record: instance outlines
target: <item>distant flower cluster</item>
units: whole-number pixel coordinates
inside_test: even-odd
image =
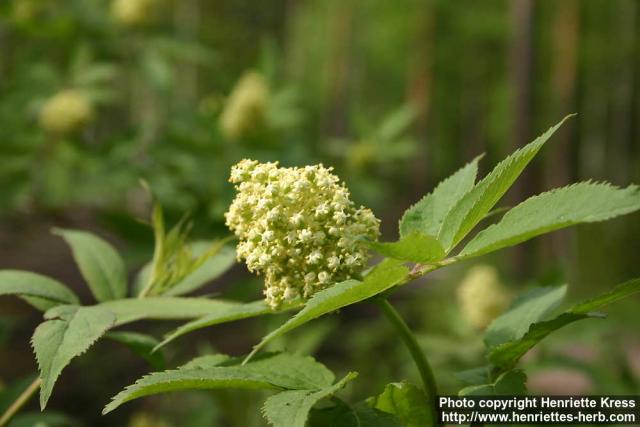
[[[156,0],[113,0],[111,4],[111,14],[118,23],[124,26],[134,27],[149,23],[155,15],[155,10],[160,6]]]
[[[53,134],[65,135],[78,130],[89,122],[92,118],[94,113],[92,103],[85,94],[81,91],[73,89],[67,89],[59,92],[47,100],[40,111],[39,120],[40,126],[45,130]]]
[[[266,114],[270,95],[269,86],[265,79],[261,74],[254,72],[248,72],[242,76],[229,96],[224,109],[220,118],[220,126],[221,130],[226,137],[232,139],[237,139],[247,135],[253,131],[262,127],[266,121]]]
[[[278,167],[278,163],[262,163],[252,160],[243,160],[232,168],[230,182],[235,183],[238,193],[225,216],[227,225],[240,239],[237,249],[238,260],[245,260],[249,270],[265,276],[265,295],[267,303],[275,309],[283,303],[299,299],[307,300],[314,293],[332,284],[349,278],[358,273],[366,266],[368,255],[365,239],[376,240],[379,234],[379,221],[369,209],[362,207],[356,208],[347,189],[332,172],[332,168],[326,168],[321,165],[292,168]]]
[[[509,292],[500,281],[498,274],[495,268],[489,265],[478,265],[471,268],[463,280],[458,289],[458,299],[462,313],[469,323],[476,328],[483,329],[489,325],[492,321],[506,309],[511,300],[511,296]]]

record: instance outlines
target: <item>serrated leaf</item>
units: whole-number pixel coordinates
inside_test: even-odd
[[[126,346],[139,356],[145,360],[155,369],[159,369],[160,370],[165,368],[165,360],[164,355],[160,352],[153,352],[154,348],[158,345],[159,341],[152,336],[141,333],[129,331],[114,331],[106,333],[106,338],[116,341]]]
[[[485,216],[495,205],[516,180],[523,170],[557,129],[571,116],[567,116],[561,121],[531,143],[518,150],[502,161],[484,178],[462,197],[448,213],[442,224],[439,234],[438,239],[448,252],[468,234]]]
[[[167,392],[196,389],[236,388],[245,389],[303,390],[312,389],[320,389],[331,386],[334,376],[327,368],[310,357],[282,353],[264,357],[243,365],[220,365],[217,360],[215,366],[207,366],[205,361],[201,361],[197,367],[189,368],[185,367],[175,370],[152,373],[140,379],[115,396],[111,402],[104,408],[103,414],[110,412],[126,402],[140,397]]]
[[[42,382],[40,394],[40,407],[44,409],[57,379],[62,371],[73,358],[83,353],[111,327],[115,324],[116,318],[114,314],[108,310],[96,306],[92,307],[79,307],[67,319],[52,319],[44,322],[37,327],[32,338],[32,343],[39,367]]]
[[[465,166],[443,181],[429,194],[424,197],[417,203],[406,210],[399,224],[399,231],[401,238],[412,233],[420,233],[432,236],[437,236],[440,230],[443,221],[449,211],[459,200],[463,195],[473,188],[478,170],[478,162],[482,156],[478,156]]]
[[[622,189],[603,183],[584,182],[554,190],[532,197],[507,212],[499,223],[490,226],[479,233],[468,243],[458,257],[466,258],[480,255],[520,243],[536,236],[576,224],[602,221],[640,209],[640,190],[636,185]]]
[[[597,297],[576,305],[571,309],[550,320],[532,324],[526,334],[519,339],[506,342],[495,347],[489,352],[489,359],[492,364],[502,369],[508,369],[516,364],[521,357],[534,346],[551,333],[567,325],[576,321],[588,318],[600,318],[604,315],[592,311],[614,302],[640,292],[640,279],[633,279],[616,287],[611,291]]]
[[[220,300],[200,298],[170,297],[150,297],[142,299],[134,298],[110,301],[100,304],[100,306],[112,311],[117,317],[117,326],[141,319],[171,320],[192,319],[221,311],[229,310],[233,307],[238,307],[243,305],[242,303]]]
[[[484,335],[484,339],[485,345],[489,348],[494,347],[505,342],[521,338],[529,329],[532,324],[545,318],[550,312],[558,307],[566,296],[567,286],[561,286],[535,288],[519,296],[504,313],[495,319],[487,328]]]
[[[479,367],[457,372],[454,374],[457,379],[463,383],[467,385],[480,385],[485,384],[489,382],[491,378],[491,365]]]
[[[342,403],[333,407],[320,409],[314,409],[310,412],[309,423],[309,427],[365,427],[404,427],[398,418],[393,415],[371,407],[366,403],[362,402],[352,406]]]
[[[274,339],[316,318],[344,307],[370,298],[400,283],[407,277],[409,270],[398,260],[386,259],[375,267],[362,281],[354,280],[348,280],[334,285],[315,294],[305,305],[303,309],[278,328],[269,334],[255,347],[247,359],[251,358],[254,354]]]
[[[196,320],[187,323],[179,327],[166,335],[164,339],[156,348],[157,349],[182,336],[193,331],[207,327],[227,322],[254,317],[266,314],[273,313],[273,310],[268,307],[263,300],[253,302],[244,304],[237,304],[224,307]]]
[[[526,384],[527,376],[522,370],[510,370],[499,375],[495,382],[488,384],[466,387],[459,391],[459,396],[490,396],[513,395],[523,395],[527,393]]]
[[[372,407],[381,411],[395,415],[405,427],[420,427],[435,424],[434,422],[436,415],[431,411],[427,401],[427,397],[421,389],[409,383],[404,382],[387,384],[383,392],[379,395],[367,401]]]
[[[94,297],[101,302],[125,297],[127,290],[127,281],[124,261],[112,246],[101,238],[91,233],[75,230],[54,229],[54,233],[64,238],[71,248],[75,260]]]
[[[441,260],[445,255],[444,250],[438,241],[434,237],[414,232],[402,237],[398,242],[373,242],[369,243],[370,247],[379,253],[390,258],[418,263],[427,263]]]
[[[0,270],[0,295],[16,295],[21,297],[38,309],[43,311],[60,304],[78,304],[79,300],[75,293],[58,281],[48,277],[27,271],[13,270]]]
[[[276,427],[305,427],[310,411],[315,404],[324,399],[332,395],[342,388],[348,382],[357,377],[357,373],[351,372],[340,381],[332,385],[319,390],[291,390],[282,392],[272,396],[267,399],[263,407],[263,414],[270,424]]]
[[[178,368],[180,369],[184,369],[203,368],[216,366],[235,360],[230,356],[225,354],[219,353],[217,354],[211,354],[207,355],[199,356],[195,358],[183,365]],[[240,363],[237,362],[233,364]]]
[[[206,259],[201,266],[168,290],[164,295],[169,296],[176,296],[186,294],[198,289],[204,285],[220,276],[232,267],[236,260],[235,250],[230,247],[222,245],[219,251],[214,255]],[[201,255],[211,248],[211,243],[198,242],[191,245],[193,253],[196,257]]]

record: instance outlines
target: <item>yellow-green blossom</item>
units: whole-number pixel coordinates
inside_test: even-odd
[[[51,133],[64,135],[77,130],[89,122],[93,116],[93,105],[86,95],[81,91],[73,89],[67,89],[59,92],[47,100],[40,111],[39,120],[40,126],[47,131]]]
[[[220,118],[220,127],[223,134],[230,139],[235,139],[243,137],[255,130],[260,128],[265,124],[265,120],[269,99],[269,87],[265,79],[262,75],[255,72],[246,72],[238,82],[226,101],[225,106]]]
[[[379,234],[379,221],[369,209],[362,207],[357,208],[351,200],[349,192],[332,170],[321,165],[292,168],[278,167],[278,163],[262,163],[252,160],[243,160],[232,168],[230,182],[234,183],[238,193],[225,216],[227,225],[240,239],[237,248],[238,260],[245,260],[249,270],[265,276],[265,298],[270,306],[276,308],[284,302],[299,299],[306,300],[314,293],[335,283],[349,278],[360,272],[366,265],[369,256],[364,239],[376,240]]]
[[[125,26],[133,27],[147,24],[155,15],[156,8],[159,6],[157,0],[113,0],[111,4],[111,14],[118,23]]]
[[[492,321],[506,309],[511,300],[511,296],[509,292],[500,281],[497,271],[494,267],[487,265],[478,265],[471,268],[458,288],[457,297],[463,315],[472,326],[479,329],[483,329],[489,325]]]

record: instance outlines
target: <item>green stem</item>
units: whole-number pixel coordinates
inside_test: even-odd
[[[6,426],[13,417],[30,399],[37,391],[41,384],[41,379],[38,377],[30,384],[12,404],[5,412],[0,419],[0,427]]]
[[[406,323],[394,307],[384,298],[377,298],[376,302],[389,321],[393,326],[401,339],[409,351],[420,374],[425,390],[429,404],[432,409],[433,421],[432,425],[436,426],[440,425],[436,404],[437,394],[438,396],[436,381],[428,361],[426,357],[413,334]]]

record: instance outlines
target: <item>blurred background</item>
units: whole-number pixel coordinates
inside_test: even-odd
[[[194,221],[194,237],[207,238],[227,235],[222,216],[234,194],[227,180],[230,166],[245,157],[280,161],[284,166],[323,163],[334,167],[359,203],[370,206],[382,220],[385,239],[397,238],[397,221],[403,211],[456,169],[483,152],[482,173],[570,113],[579,113],[557,133],[502,202],[507,207],[535,193],[580,180],[606,180],[621,185],[640,181],[640,2],[633,0],[494,0],[478,1],[292,0],[5,0],[0,3],[0,268],[27,269],[50,275],[68,284],[88,301],[88,294],[66,246],[49,232],[53,226],[89,229],[108,239],[124,252],[132,274],[152,255],[152,232],[138,219],[148,217],[149,199],[139,182],[146,179],[173,221],[189,212]],[[423,284],[404,288],[393,297],[419,335],[445,391],[454,394],[461,384],[452,373],[482,365],[481,321],[465,313],[465,298],[459,287],[470,282],[490,282],[509,296],[533,284],[570,283],[571,299],[594,295],[639,274],[640,219],[637,213],[615,221],[559,232],[513,249],[434,274]],[[260,426],[260,394],[247,392],[183,393],[136,401],[105,417],[99,415],[102,406],[119,390],[152,368],[123,348],[105,340],[64,371],[45,416],[38,415],[34,401],[12,426]],[[640,393],[640,319],[637,299],[614,307],[608,320],[579,324],[548,340],[526,360],[531,391],[565,393]],[[277,345],[315,355],[339,373],[357,369],[362,375],[344,394],[358,400],[393,380],[418,379],[409,358],[373,306],[360,305],[311,324]],[[0,414],[14,392],[29,382],[37,369],[28,340],[41,316],[14,298],[0,298]],[[186,337],[166,348],[167,366],[175,366],[202,352],[245,353],[257,339],[284,319],[270,318],[212,328]],[[202,292],[248,301],[259,296],[261,283],[238,266]],[[159,336],[177,324],[144,323],[136,327]],[[385,352],[384,365],[370,354]]]

